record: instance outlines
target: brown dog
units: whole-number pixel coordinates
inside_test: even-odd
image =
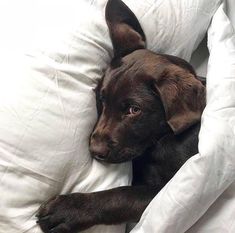
[[[151,200],[172,177],[187,159],[198,152],[198,134],[200,126],[200,117],[205,105],[205,88],[197,78],[193,68],[186,61],[173,56],[157,54],[145,49],[145,36],[141,27],[135,16],[125,4],[119,0],[109,0],[106,9],[106,20],[109,28],[114,50],[114,59],[97,88],[97,104],[99,119],[90,140],[90,147],[91,155],[98,160],[111,163],[118,163],[133,159],[133,187],[121,187],[109,190],[87,194],[77,193],[57,196],[41,206],[38,215],[38,222],[44,233],[70,233],[88,228],[96,224],[116,224],[125,222],[138,221],[141,215]]]

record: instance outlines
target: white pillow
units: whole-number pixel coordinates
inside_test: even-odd
[[[36,224],[35,214],[40,204],[55,194],[66,193],[78,191],[87,192],[109,188],[122,185],[130,184],[131,178],[130,163],[115,165],[104,165],[92,160],[88,150],[88,140],[96,120],[95,96],[92,89],[97,83],[111,59],[112,53],[112,47],[104,17],[104,8],[107,0],[83,0],[39,1],[25,0],[5,3],[0,22],[5,24],[1,28],[1,47],[0,59],[1,63],[0,90],[0,188],[1,197],[0,228],[3,233],[40,232]],[[202,38],[219,1],[203,0],[145,0],[128,0],[124,1],[133,10],[140,22],[146,35],[148,48],[158,52],[174,54],[189,59],[192,52]],[[124,232],[124,225],[120,226],[103,226],[95,227],[86,232],[106,233]]]
[[[221,2],[218,0],[209,1],[211,0],[148,0],[144,1],[128,0],[123,1],[131,8],[139,20],[147,38],[147,48],[156,52],[176,55],[189,61],[193,51],[195,50],[205,35],[211,20],[211,18]]]

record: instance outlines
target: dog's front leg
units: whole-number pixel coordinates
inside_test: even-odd
[[[38,223],[43,231],[46,233],[70,233],[84,230],[94,225],[101,224],[117,224],[125,222],[131,222],[138,221],[148,204],[159,190],[158,188],[153,188],[146,186],[125,186],[104,191],[89,193],[75,193],[67,195],[61,195],[51,199],[41,206],[38,213]]]

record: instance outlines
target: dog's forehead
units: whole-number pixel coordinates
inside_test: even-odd
[[[130,96],[136,92],[140,89],[143,89],[144,87],[143,77],[142,77],[136,73],[132,73],[130,70],[121,68],[111,72],[105,76],[102,87],[102,91],[106,92],[106,96],[108,95],[115,99],[120,98],[124,98],[128,96]]]
[[[107,71],[103,81],[102,88],[102,89],[106,94],[110,93],[113,97],[116,96],[123,97],[128,94],[129,96],[132,92],[139,91],[137,90],[142,88],[146,85],[145,78],[146,78],[144,74],[134,67],[134,64],[127,63],[123,64],[119,67],[112,69],[112,68]]]

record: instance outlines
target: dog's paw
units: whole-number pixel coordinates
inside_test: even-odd
[[[92,222],[92,216],[89,212],[87,207],[90,203],[89,204],[87,197],[86,199],[86,194],[77,194],[75,195],[71,194],[69,195],[61,195],[54,197],[41,205],[36,216],[39,220],[37,222],[42,230],[46,233],[71,233],[75,231],[80,231],[88,228],[93,225]]]

